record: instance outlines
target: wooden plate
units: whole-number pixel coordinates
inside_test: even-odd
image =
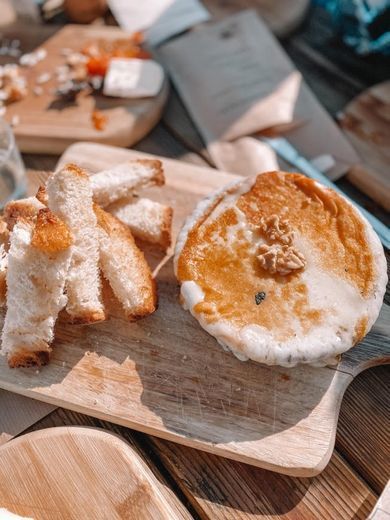
[[[154,315],[135,323],[127,322],[117,307],[106,322],[88,327],[80,327],[58,324],[53,356],[49,365],[38,372],[33,369],[10,370],[4,358],[0,359],[0,388],[107,420],[154,435],[230,458],[275,471],[298,476],[316,475],[325,467],[332,453],[340,405],[344,391],[356,375],[365,368],[390,361],[389,345],[390,307],[385,304],[376,325],[364,341],[345,355],[337,368],[317,368],[303,366],[291,369],[264,366],[254,362],[243,363],[224,351],[178,303],[178,284],[173,273],[172,260],[168,256],[158,270],[159,308]],[[163,158],[167,181],[166,187],[148,190],[148,196],[175,206],[174,230],[176,234],[186,215],[201,197],[237,178],[229,174]],[[75,162],[96,171],[131,158],[149,156],[138,152],[93,144],[79,143],[69,148],[59,162]],[[156,267],[161,259],[149,254],[149,259]]]
[[[26,98],[7,107],[6,118],[10,123],[15,115],[20,121],[13,129],[19,147],[22,152],[33,153],[61,154],[71,143],[85,140],[119,146],[128,147],[144,137],[158,122],[168,95],[168,84],[167,79],[157,97],[134,100],[108,97],[101,95],[79,95],[75,104],[59,101],[52,92],[57,86],[55,71],[56,67],[64,64],[64,57],[60,55],[63,48],[70,48],[78,52],[87,42],[100,38],[111,40],[128,36],[125,32],[116,27],[99,26],[67,25],[48,40],[40,48],[46,49],[48,56],[34,67],[25,70],[29,87],[29,93]],[[43,84],[44,94],[38,96],[34,95],[32,88],[37,77],[46,72],[52,73],[52,80]],[[101,111],[107,118],[107,123],[103,131],[96,130],[91,120],[92,113],[95,108]]]
[[[0,448],[0,507],[16,514],[39,520],[53,520],[108,519],[112,520],[131,519],[144,520],[155,519],[176,520],[183,517],[174,507],[175,499],[169,495],[162,484],[132,447],[116,435],[101,430],[79,427],[59,427],[37,431],[23,436],[11,441]]]

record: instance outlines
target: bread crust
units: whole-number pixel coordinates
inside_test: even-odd
[[[8,356],[8,366],[11,368],[21,368],[38,367],[47,365],[50,359],[51,348],[48,345],[48,350],[34,351],[21,347],[20,350],[14,352]]]
[[[75,325],[84,325],[93,324],[100,321],[104,321],[107,317],[107,311],[99,311],[80,313],[76,316],[71,316],[68,312],[64,311],[63,313],[64,321],[70,324]]]
[[[160,244],[163,250],[167,250],[171,246],[172,242],[172,230],[173,210],[171,207],[167,207],[167,209],[164,215],[164,219],[161,228],[161,240]]]
[[[157,159],[139,159],[134,162],[137,162],[141,164],[152,166],[155,170],[155,174],[153,178],[153,184],[157,186],[163,186],[165,183],[165,177],[163,167],[163,165],[161,161]]]
[[[48,206],[48,196],[47,192],[46,187],[41,185],[41,187],[40,185],[36,194],[36,198],[43,204],[46,206]]]
[[[6,270],[2,271],[0,271],[0,307],[4,306],[6,301],[7,286],[6,281]]]
[[[9,231],[12,232],[14,226],[19,218],[29,219],[30,220],[35,218],[39,210],[45,207],[39,200],[34,197],[29,197],[29,198],[11,201],[6,204],[4,210],[3,218],[7,225]]]

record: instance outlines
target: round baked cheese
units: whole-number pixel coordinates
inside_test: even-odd
[[[181,296],[183,304],[207,331],[225,348],[230,350],[241,360],[250,359],[270,365],[294,366],[299,363],[308,363],[320,366],[336,362],[339,355],[361,340],[373,325],[380,311],[387,281],[385,255],[379,239],[369,223],[352,204],[339,194],[300,174],[269,172],[230,185],[201,201],[180,232],[175,249],[175,273],[181,285]]]

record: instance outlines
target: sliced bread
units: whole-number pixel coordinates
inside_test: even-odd
[[[122,305],[129,320],[134,321],[150,314],[156,310],[157,296],[155,283],[153,279],[152,274],[143,254],[136,245],[129,228],[112,215],[103,210],[96,204],[95,209],[98,220],[100,235],[100,261],[104,277],[108,280],[115,295]]]
[[[36,221],[25,219],[19,219],[13,229],[8,257],[7,284],[7,310],[2,335],[2,353],[7,355],[10,368],[17,367],[38,366],[46,364],[49,359],[54,332],[54,326],[59,312],[64,306],[66,302],[64,291],[66,277],[70,263],[72,238],[68,227],[46,208],[39,211]]]
[[[172,208],[146,198],[134,198],[131,200],[123,200],[115,202],[105,209],[112,214],[128,226],[135,237],[160,247],[166,251],[171,244],[172,228],[172,218],[173,212]]]
[[[47,184],[48,206],[54,212],[67,224],[72,234],[74,242],[71,248],[72,252],[71,263],[66,283],[66,288],[68,299],[66,310],[72,323],[88,324],[105,319],[105,312],[101,296],[101,284],[99,266],[99,244],[97,222],[93,207],[91,185],[87,173],[76,165],[68,164],[60,170],[54,173],[49,179]]]
[[[91,183],[95,202],[101,206],[104,207],[117,200],[124,198],[128,198],[132,196],[134,189],[154,185],[160,186],[164,184],[165,180],[161,161],[145,159],[141,160],[129,161],[100,172],[91,176]]]
[[[8,231],[12,231],[14,226],[19,218],[27,219],[35,217],[40,209],[42,209],[46,206],[40,202],[36,197],[29,197],[24,199],[14,200],[9,202],[5,205],[4,210],[3,217],[8,227]]]

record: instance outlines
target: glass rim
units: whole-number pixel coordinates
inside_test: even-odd
[[[10,125],[1,117],[0,118],[0,124],[4,129],[7,135],[9,142],[8,147],[4,148],[5,152],[4,156],[0,159],[0,165],[1,165],[5,164],[12,152],[12,151],[15,147],[15,138]]]

